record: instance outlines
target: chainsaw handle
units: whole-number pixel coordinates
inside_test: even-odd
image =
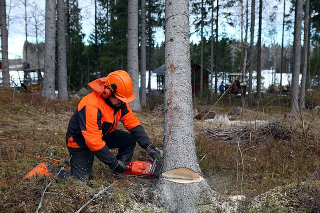
[[[150,178],[153,174],[155,170],[157,161],[158,161],[157,158],[154,158],[154,159],[149,172],[147,175],[142,175],[139,177],[144,178]]]

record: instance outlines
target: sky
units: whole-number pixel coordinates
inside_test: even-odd
[[[25,40],[25,21],[24,0],[6,0],[7,6],[7,14],[9,17],[9,59],[22,58],[22,54],[23,44]],[[282,11],[282,3],[277,3],[277,1],[263,1],[266,2],[263,13],[264,19],[263,23],[264,33],[262,40],[263,43],[270,43],[275,41],[280,43],[281,39]],[[45,1],[41,0],[27,0],[28,33],[28,41],[35,42],[35,34],[34,17],[37,17],[40,27],[39,41],[44,41],[44,21]],[[85,42],[92,31],[94,27],[94,0],[79,0],[79,7],[81,8],[82,26],[83,32],[86,35]],[[230,27],[222,17],[219,21],[220,33],[227,37],[232,38],[240,39],[240,7],[237,8],[231,21],[238,27]],[[276,3],[278,5],[278,9],[276,13],[276,24],[268,24],[268,15]],[[200,42],[199,35],[191,24],[190,30],[190,40],[196,43]],[[164,33],[162,29],[157,29],[157,33],[155,36],[156,42],[164,41]],[[285,39],[287,43],[291,43],[293,39],[291,32],[288,32]],[[205,28],[205,35],[210,37],[210,27]],[[275,28],[275,34],[271,34],[265,33],[273,28]],[[190,15],[190,25],[193,21],[195,15]],[[258,10],[256,10],[256,19],[258,15]],[[287,5],[287,13],[290,11]],[[220,12],[224,12],[222,8]],[[257,27],[257,20],[256,25]]]

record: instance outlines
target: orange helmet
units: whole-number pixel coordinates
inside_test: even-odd
[[[135,95],[133,89],[133,84],[130,76],[126,71],[122,70],[118,70],[118,71],[111,72],[107,77],[105,82],[105,86],[111,89],[112,92],[117,98],[126,103],[128,103],[134,100],[135,99]]]

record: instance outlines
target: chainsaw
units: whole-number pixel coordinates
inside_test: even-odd
[[[158,161],[156,158],[152,161],[148,160],[138,160],[130,162],[129,165],[126,166],[126,171],[123,173],[117,173],[120,174],[128,176],[133,176],[146,179],[158,179],[160,176],[162,168],[162,164],[158,163]]]

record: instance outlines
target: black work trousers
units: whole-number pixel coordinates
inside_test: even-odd
[[[86,181],[92,177],[92,167],[94,159],[94,153],[90,151],[87,147],[81,148],[72,148],[68,147],[70,157],[71,175],[78,179],[82,181]],[[130,134],[130,133],[125,131],[119,130],[115,130],[115,131],[103,137],[103,139],[110,150],[111,149],[118,148],[118,152],[116,156],[117,159],[123,162],[127,165],[129,164],[133,156],[136,142]]]

